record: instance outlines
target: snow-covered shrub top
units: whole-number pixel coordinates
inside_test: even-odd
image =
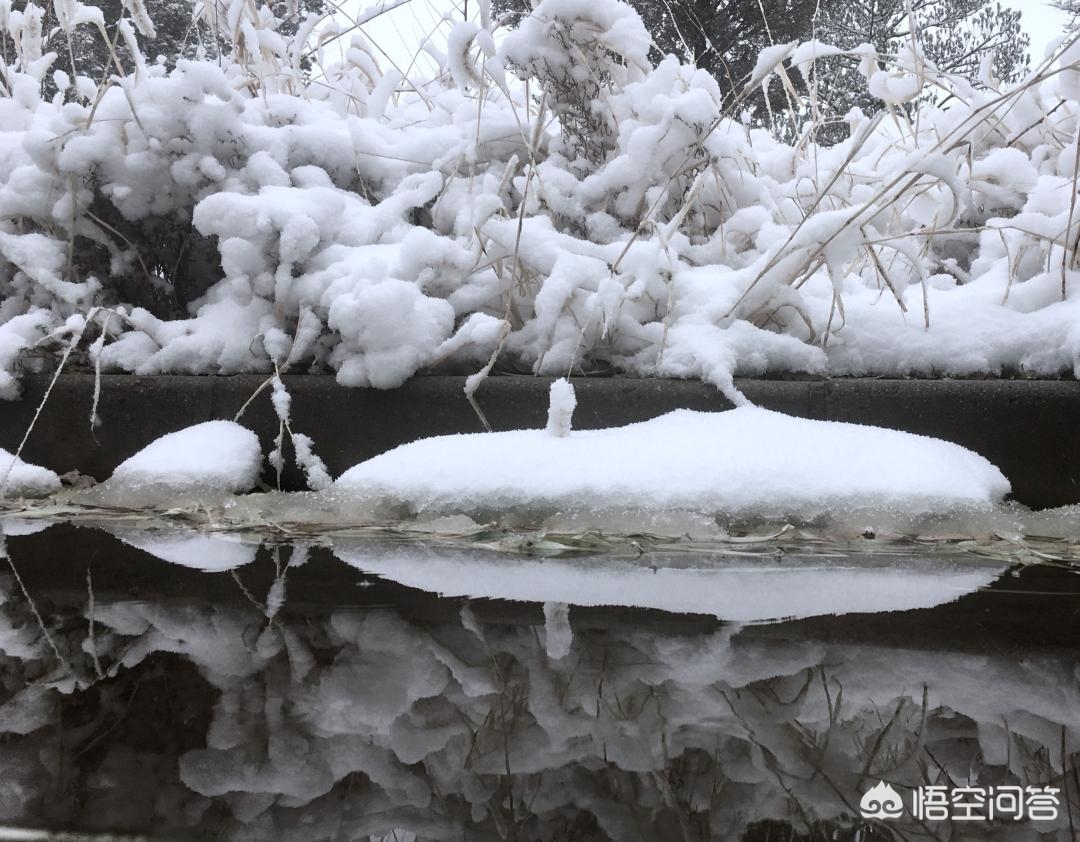
[[[333,370],[342,384],[390,388],[432,365],[476,372],[496,354],[509,367],[556,374],[601,365],[639,374],[704,378],[732,394],[732,376],[786,370],[841,374],[1067,373],[1080,371],[1080,311],[1077,268],[1076,141],[1080,120],[1080,47],[1074,45],[1002,94],[939,73],[914,47],[895,57],[849,53],[887,109],[875,117],[851,114],[852,139],[831,147],[815,144],[813,119],[793,147],[731,118],[715,79],[670,57],[650,67],[647,34],[632,9],[613,0],[543,0],[518,31],[497,42],[486,9],[449,31],[442,75],[420,80],[380,70],[376,51],[358,34],[332,63],[329,46],[351,36],[306,23],[291,41],[275,33],[268,11],[227,3],[231,61],[180,61],[173,71],[142,58],[106,83],[49,70],[58,42],[34,33],[34,6],[17,13],[0,0],[0,24],[13,47],[0,78],[0,397],[15,397],[20,360],[29,349],[79,342],[104,369],[145,373]],[[776,47],[760,60],[753,84],[777,84],[777,74],[813,74],[813,58],[838,52],[817,43]],[[911,107],[912,85],[938,87],[943,107]],[[69,1],[66,21],[96,27],[93,11]]]

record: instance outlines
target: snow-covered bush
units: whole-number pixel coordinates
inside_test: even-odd
[[[638,14],[630,6],[617,2],[582,2],[578,0],[547,0],[536,14],[524,18],[519,28],[507,38],[504,48],[506,56],[527,75],[538,79],[546,102],[558,118],[563,137],[572,149],[595,164],[610,148],[610,139],[618,130],[617,117],[607,101],[615,90],[647,71],[651,40]]]
[[[137,52],[139,17],[121,26],[135,63],[104,80],[49,72],[64,31],[47,32],[44,9],[0,2],[0,396],[15,396],[20,359],[31,349],[78,341],[104,369],[145,373],[334,371],[342,384],[388,388],[433,365],[487,371],[495,355],[513,368],[559,374],[600,365],[639,374],[705,378],[736,398],[732,377],[778,369],[840,374],[1064,374],[1080,371],[1076,186],[1080,121],[1080,46],[1068,46],[1011,90],[982,89],[936,70],[914,44],[898,56],[838,51],[824,44],[782,45],[763,54],[751,84],[780,84],[824,56],[860,67],[885,109],[873,117],[851,114],[852,138],[833,147],[814,143],[815,120],[792,146],[726,112],[715,79],[671,56],[652,67],[647,34],[633,10],[615,0],[543,0],[515,33],[499,36],[482,2],[477,19],[449,24],[440,71],[427,77],[382,70],[375,50],[359,33],[312,18],[286,39],[265,7],[234,0],[204,21],[231,50],[219,60],[152,64]],[[66,26],[101,26],[96,10],[65,0],[54,14]],[[927,85],[940,92],[940,106],[907,104]]]

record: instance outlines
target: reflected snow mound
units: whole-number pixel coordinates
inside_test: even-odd
[[[258,548],[257,543],[244,543],[239,536],[201,533],[193,531],[154,531],[143,529],[114,527],[108,530],[122,541],[168,563],[208,572],[222,572],[245,566],[255,560]]]
[[[95,827],[187,837],[302,842],[372,838],[499,839],[511,821],[528,839],[567,839],[574,827],[596,842],[765,838],[751,829],[766,820],[830,832],[827,838],[856,839],[860,796],[871,782],[884,780],[905,796],[916,786],[970,781],[1060,787],[1062,805],[1056,820],[973,822],[965,839],[1069,840],[1068,776],[1080,741],[1076,651],[1065,647],[1002,646],[1000,637],[969,650],[939,636],[930,648],[844,635],[843,627],[758,627],[640,624],[614,614],[588,622],[555,602],[545,606],[545,633],[519,614],[486,620],[481,606],[440,604],[420,616],[385,604],[373,609],[299,606],[268,621],[262,612],[262,590],[229,606],[199,600],[135,602],[99,594],[88,624],[85,592],[50,592],[45,634],[11,573],[0,569],[0,671],[7,691],[0,707],[0,822]],[[896,833],[917,838],[921,827],[905,814],[895,820]],[[898,629],[927,615],[901,615],[890,623]]]
[[[538,560],[438,546],[337,539],[332,543],[335,555],[352,566],[406,586],[442,595],[581,606],[616,606],[657,609],[670,612],[711,615],[727,621],[746,622],[836,614],[913,610],[944,604],[991,584],[1008,566],[1007,562],[959,556],[934,557],[879,553],[774,554],[715,551],[698,555],[655,551],[633,560],[591,555],[583,557]]]

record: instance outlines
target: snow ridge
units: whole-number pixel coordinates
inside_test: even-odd
[[[801,419],[746,405],[726,412],[675,411],[648,421],[605,430],[579,430],[559,438],[541,430],[438,436],[403,445],[351,468],[336,481],[333,493],[349,499],[404,503],[414,512],[539,510],[590,511],[622,508],[681,509],[764,519],[808,518],[848,511],[883,511],[892,514],[992,508],[1011,488],[1002,473],[983,457],[952,443],[908,433],[847,423]]]

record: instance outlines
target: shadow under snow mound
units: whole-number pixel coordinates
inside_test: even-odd
[[[417,511],[435,511],[550,507],[590,510],[624,507],[693,509],[713,513],[763,517],[814,517],[832,512],[878,510],[900,515],[989,508],[1011,490],[1008,480],[985,458],[956,444],[908,433],[847,423],[801,419],[753,406],[715,413],[679,410],[639,424],[556,436],[542,430],[439,436],[402,446],[348,469],[333,486],[338,495],[356,500],[401,503]]]

